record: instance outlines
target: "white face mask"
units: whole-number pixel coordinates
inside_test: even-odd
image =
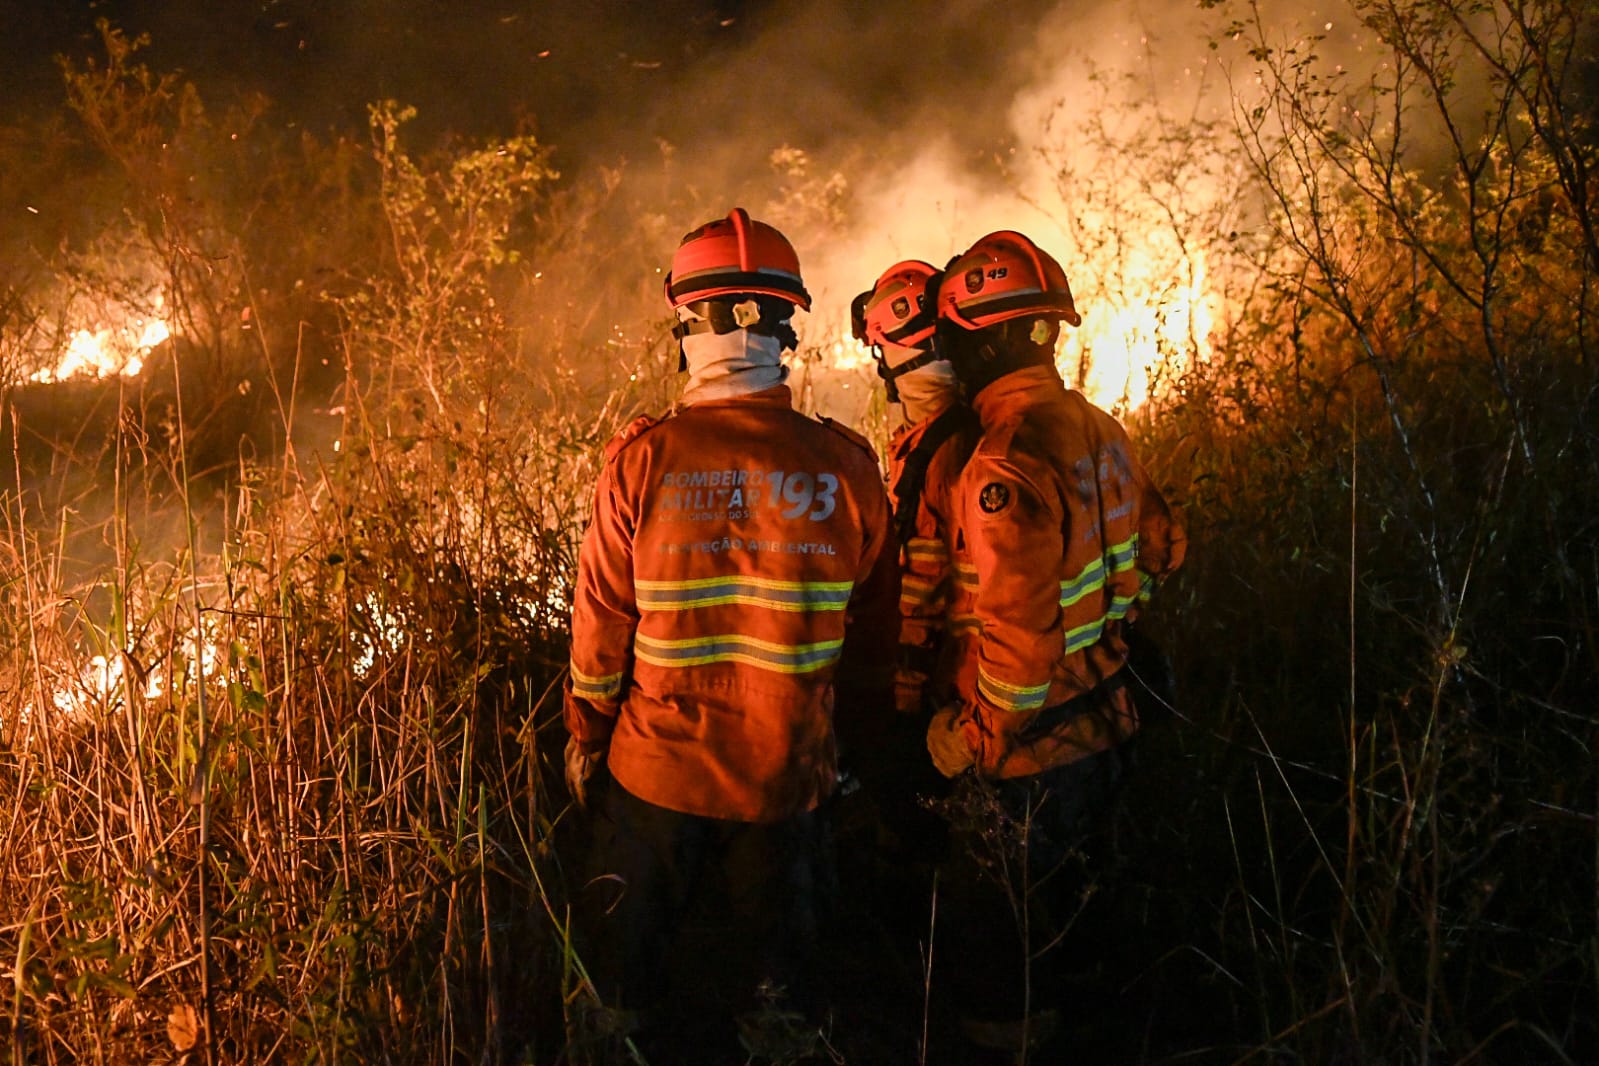
[[[939,359],[895,378],[894,384],[904,409],[906,422],[912,425],[937,415],[956,401],[959,395],[959,383],[952,365]]]
[[[688,366],[689,380],[682,398],[683,403],[688,404],[746,394],[773,387],[784,382],[788,375],[788,368],[782,365],[782,345],[778,338],[753,333],[742,329],[723,334],[705,333],[693,334],[682,339],[683,352]]]

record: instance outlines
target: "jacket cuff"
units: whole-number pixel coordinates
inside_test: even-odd
[[[563,707],[564,723],[570,736],[575,740],[584,754],[591,755],[603,752],[608,749],[615,724],[615,710],[609,711],[567,691]]]

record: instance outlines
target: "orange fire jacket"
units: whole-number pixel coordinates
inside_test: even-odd
[[[958,590],[953,551],[956,481],[978,438],[974,427],[962,425],[938,444],[926,466],[911,529],[898,548],[901,571],[900,614],[900,650],[895,673],[895,705],[901,713],[917,713],[946,701],[953,696],[953,670],[961,655],[955,644],[963,634],[947,632],[947,621]],[[901,428],[891,436],[889,451],[888,493],[895,514],[899,513],[908,463],[941,413]]]
[[[850,430],[794,412],[786,385],[743,396],[694,404],[660,421],[641,418],[610,443],[580,552],[572,613],[572,648],[563,715],[571,735],[589,752],[605,751],[614,780],[631,793],[658,806],[701,816],[753,822],[778,820],[814,808],[836,782],[835,699],[839,718],[887,713],[897,630],[898,576],[881,473],[870,445]]]
[[[1031,367],[1003,376],[982,390],[972,403],[985,430],[957,485],[956,562],[961,589],[951,617],[951,628],[977,630],[959,666],[957,682],[963,703],[958,722],[982,774],[1008,778],[1035,773],[1113,747],[1137,730],[1137,713],[1126,691],[1114,683],[1101,689],[1088,712],[1062,715],[1052,709],[1092,690],[1122,667],[1128,655],[1121,628],[1134,618],[1156,584],[1181,564],[1187,543],[1181,526],[1135,457],[1121,424],[1063,383],[1053,367]]]

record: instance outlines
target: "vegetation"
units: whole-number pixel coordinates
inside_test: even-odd
[[[582,1021],[585,975],[567,914],[583,833],[557,773],[567,588],[601,444],[638,409],[660,409],[672,385],[655,271],[685,226],[741,198],[805,243],[853,225],[848,183],[808,171],[797,148],[775,152],[766,184],[716,192],[713,204],[624,168],[573,180],[532,137],[419,149],[407,141],[407,107],[375,101],[367,137],[328,141],[275,126],[264,99],[215,110],[181,79],[144,68],[135,42],[106,27],[103,58],[63,68],[70,119],[0,130],[0,210],[31,221],[0,236],[0,531],[0,964],[11,977],[0,1019],[11,1062],[564,1062],[601,1058]],[[1328,41],[1281,39],[1258,9],[1214,4],[1219,50],[1241,49],[1230,122],[1173,124],[1129,97],[1044,153],[1074,214],[1064,222],[1107,301],[1139,240],[1217,296],[1208,336],[1164,333],[1152,401],[1127,416],[1150,466],[1183,508],[1193,545],[1150,620],[1178,667],[1177,714],[1145,730],[1116,863],[1097,893],[1110,1007],[1079,1054],[1108,1062],[1586,1062],[1599,1055],[1599,642],[1599,385],[1593,323],[1599,262],[1599,150],[1592,133],[1594,13],[1563,0],[1353,0],[1363,42],[1386,63],[1348,72],[1321,58]],[[107,307],[172,323],[138,376],[42,384],[29,376]],[[924,990],[914,974],[878,984],[828,1040],[849,1061],[919,1061]]]

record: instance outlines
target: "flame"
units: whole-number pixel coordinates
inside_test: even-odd
[[[94,709],[104,707],[115,700],[124,684],[125,667],[121,655],[93,655],[75,676],[65,679],[51,694],[51,701],[56,711],[68,721],[87,721],[92,718]],[[146,678],[143,693],[146,698],[157,698],[163,691],[163,681],[154,673]],[[23,721],[28,721],[31,706],[24,709]]]
[[[357,606],[357,613],[365,615],[368,626],[350,633],[350,641],[356,652],[352,665],[355,676],[366,678],[381,658],[400,652],[410,637],[410,623],[402,609],[386,603],[376,592],[368,592]]]
[[[829,346],[829,365],[838,370],[845,371],[855,371],[873,367],[874,358],[869,348],[851,338],[848,322],[846,321],[836,330],[837,339]]]
[[[196,666],[199,679],[207,682],[219,676],[223,668],[218,622],[208,616],[198,641],[192,631],[179,638],[173,663],[166,666],[155,665],[130,675],[126,665],[128,658],[120,653],[91,655],[75,670],[67,668],[51,677],[45,705],[56,724],[72,728],[87,725],[105,717],[121,703],[125,692],[136,691],[145,699],[154,700],[165,695],[175,686],[168,667],[175,664],[181,672]],[[30,700],[21,707],[15,723],[9,721],[0,707],[0,730],[31,726],[38,717],[37,705]]]
[[[172,336],[169,325],[160,317],[143,318],[130,315],[121,324],[93,329],[81,328],[72,332],[66,348],[54,366],[41,369],[30,376],[29,380],[38,383],[53,383],[75,378],[97,378],[115,376],[133,377],[142,372],[145,355]],[[155,299],[156,311],[160,310],[162,301],[159,295]]]
[[[1154,380],[1179,375],[1194,362],[1208,361],[1211,353],[1210,337],[1216,314],[1216,296],[1209,288],[1203,255],[1190,255],[1185,278],[1162,284],[1152,255],[1135,271],[1125,271],[1123,290],[1083,309],[1083,324],[1078,330],[1070,331],[1056,362],[1067,382],[1075,381],[1094,404],[1108,410],[1133,411],[1150,402]]]
[[[1081,390],[1096,406],[1125,414],[1150,403],[1156,382],[1173,378],[1195,362],[1206,362],[1211,356],[1210,336],[1217,314],[1217,296],[1210,288],[1203,254],[1187,253],[1176,269],[1152,249],[1133,266],[1119,270],[1121,284],[1079,304],[1084,321],[1078,329],[1065,328],[1055,362],[1065,380]],[[836,338],[823,346],[824,364],[832,371],[850,374],[873,367],[870,349],[851,338],[847,321],[824,328],[824,335]]]

